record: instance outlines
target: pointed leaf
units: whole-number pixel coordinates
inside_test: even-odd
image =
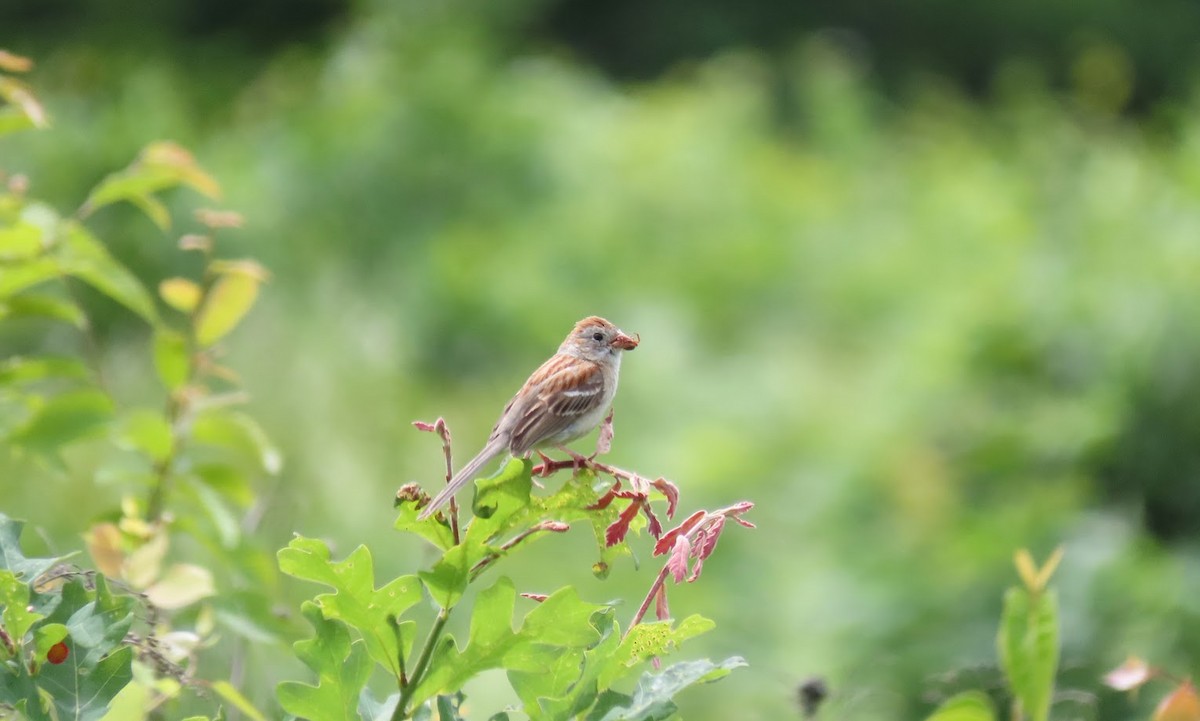
[[[203,306],[196,316],[196,339],[199,344],[206,347],[212,345],[234,329],[254,304],[257,297],[262,280],[249,273],[229,273],[220,276],[210,290]]]
[[[1032,721],[1047,721],[1052,698],[1059,651],[1057,596],[1051,590],[1034,596],[1026,588],[1012,587],[1006,594],[997,644],[1001,663],[1013,692]]]
[[[162,280],[159,285],[159,295],[171,307],[185,314],[191,314],[199,304],[202,296],[202,291],[199,285],[189,279],[177,277]]]
[[[692,685],[714,681],[724,677],[734,669],[748,665],[739,657],[732,657],[716,664],[708,659],[678,663],[659,673],[647,673],[640,679],[635,694],[625,703],[608,705],[597,702],[597,708],[587,715],[586,721],[657,721],[666,719],[674,715],[677,709],[672,699],[681,692]]]
[[[87,283],[100,292],[136,313],[153,326],[158,324],[158,314],[151,296],[135,275],[112,257],[104,246],[82,226],[75,222],[65,222],[62,226],[65,231],[58,258],[60,270]]]
[[[294,643],[295,655],[317,674],[318,682],[316,686],[295,682],[283,682],[277,688],[277,697],[284,710],[298,717],[308,719],[356,719],[361,694],[371,673],[371,664],[361,641],[351,642],[349,633],[343,623],[326,619],[317,605],[306,601],[301,608],[302,613],[316,631],[315,638]]]
[[[74,647],[74,638],[68,638],[65,642],[68,648],[68,656],[62,664],[43,666],[39,676],[39,683],[51,696],[60,721],[97,721],[104,716],[117,693],[132,681],[132,667],[133,649],[125,645],[91,665],[86,664]]]
[[[101,391],[92,388],[66,392],[53,397],[34,414],[32,418],[11,437],[13,442],[39,453],[50,453],[74,441],[97,434],[102,431],[112,417],[114,408],[111,399]]]

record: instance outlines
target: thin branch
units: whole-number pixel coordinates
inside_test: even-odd
[[[411,716],[405,709],[424,675],[439,637],[447,622],[450,611],[449,607],[442,607],[437,616],[406,685],[401,691],[399,699],[392,715],[392,721],[401,721]]]
[[[469,582],[473,582],[487,567],[521,542],[535,533],[544,531],[560,533],[570,530],[568,524],[560,521],[544,521],[524,531],[503,544],[497,551],[488,554],[473,566],[469,573]]]

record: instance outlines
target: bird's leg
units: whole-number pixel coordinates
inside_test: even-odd
[[[574,466],[574,471],[578,472],[580,469],[588,467],[591,458],[583,456],[575,452],[560,443],[555,446],[560,450],[569,455],[573,462]]]

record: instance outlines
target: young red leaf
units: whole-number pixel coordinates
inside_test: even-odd
[[[662,555],[672,550],[674,546],[676,538],[682,534],[690,532],[701,520],[707,516],[707,511],[699,510],[694,513],[680,525],[668,532],[659,539],[655,546],[653,554],[654,556]]]
[[[540,603],[545,601],[548,598],[548,594],[528,593],[519,593],[520,596]]]
[[[673,518],[677,508],[679,497],[679,491],[676,485],[664,478],[660,477],[651,483],[654,487],[664,494],[668,503],[668,507],[667,514],[668,518]]]
[[[699,558],[693,564],[691,575],[686,579],[688,583],[692,583],[699,578],[702,571],[704,560]]]
[[[57,665],[65,662],[69,655],[69,650],[65,642],[60,642],[50,647],[47,653],[47,661],[51,664]]]
[[[641,508],[648,520],[648,532],[656,539],[662,535],[662,527],[660,522],[651,507],[649,503],[641,503]]]
[[[688,569],[688,561],[692,551],[692,545],[687,535],[678,535],[670,556],[667,562],[668,569],[674,578],[676,583],[681,583],[687,575]]]
[[[636,501],[628,506],[620,515],[606,530],[606,545],[610,547],[622,542],[628,532],[630,524],[637,514],[639,509],[640,502]]]
[[[670,618],[670,613],[667,600],[667,595],[666,584],[660,585],[656,597],[656,617],[660,620],[666,620]]]
[[[717,516],[711,525],[707,526],[703,531],[703,541],[698,535],[697,542],[698,547],[697,556],[698,560],[703,560],[710,556],[715,547],[724,525],[725,521],[725,516]]]

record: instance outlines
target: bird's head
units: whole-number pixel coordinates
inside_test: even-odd
[[[622,350],[634,350],[641,340],[637,335],[631,336],[626,334],[606,319],[595,316],[591,316],[578,322],[560,347],[560,352],[574,355],[598,362],[612,355],[619,355]]]

